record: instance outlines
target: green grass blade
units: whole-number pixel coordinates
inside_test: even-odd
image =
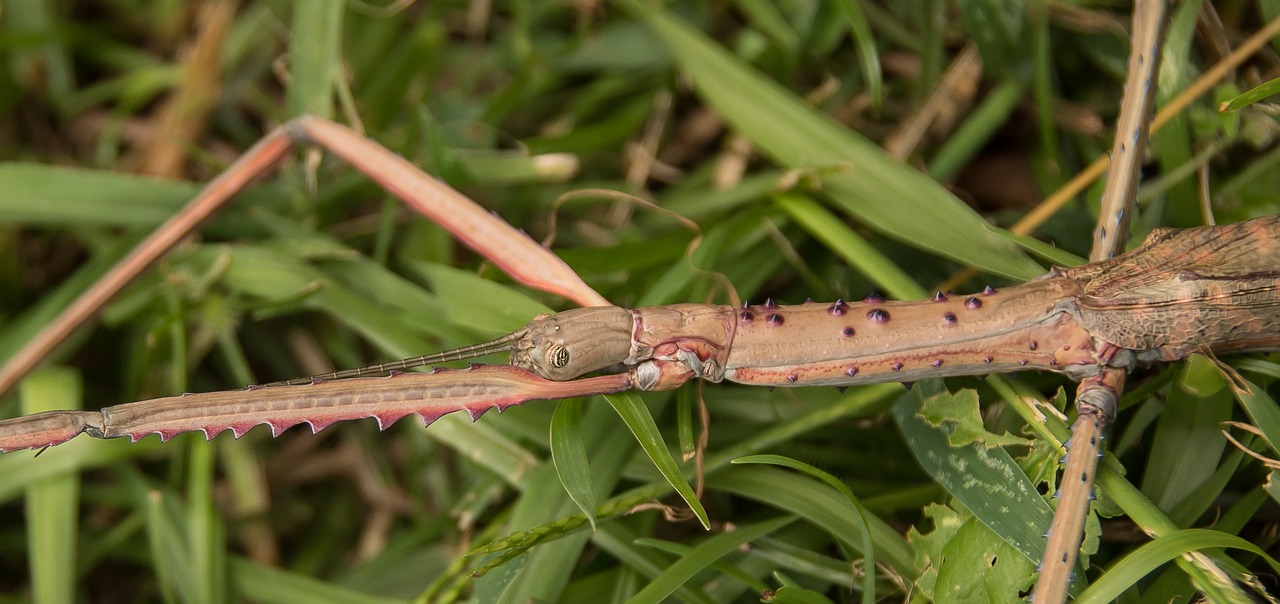
[[[66,38],[68,33],[57,24],[65,10],[52,0],[31,0],[6,6],[4,18],[0,20],[6,35],[26,42],[10,49],[7,61],[12,76],[27,94],[52,101],[61,109],[66,109],[65,101],[73,90],[75,78],[74,67]]]
[[[582,437],[582,399],[569,399],[558,402],[551,425],[550,437],[552,460],[565,491],[587,518],[594,532],[596,528],[595,508],[597,504],[593,490],[586,449]]]
[[[861,7],[861,0],[837,0],[836,4],[847,21],[859,56],[866,88],[873,108],[879,108],[883,102],[883,91],[884,85],[880,54],[873,34],[865,14]]]
[[[1220,111],[1235,111],[1259,102],[1265,99],[1280,93],[1280,78],[1275,78],[1259,85],[1222,103],[1219,108]]]
[[[635,573],[651,579],[657,577],[662,573],[666,558],[657,553],[653,548],[636,546],[637,535],[618,523],[610,523],[603,526],[593,537],[594,543]],[[691,604],[715,604],[715,601],[699,590],[694,589],[687,585],[681,584],[676,586],[675,597]]]
[[[214,508],[213,479],[216,449],[214,444],[198,437],[190,439],[189,460],[191,467],[188,474],[187,494],[188,502],[185,521],[188,533],[192,576],[197,582],[192,587],[198,601],[212,604],[227,601],[225,573],[219,562],[225,560],[225,545],[220,521]]]
[[[6,193],[0,196],[0,221],[51,226],[90,226],[95,225],[146,228],[152,228],[174,213],[199,190],[196,185],[109,171],[33,164],[20,162],[0,162],[0,189]]]
[[[888,295],[900,299],[914,299],[926,297],[927,293],[914,279],[856,233],[825,208],[808,197],[793,193],[785,193],[774,196],[775,203],[812,235],[826,245],[852,267],[865,275]]]
[[[78,472],[68,471],[30,483],[26,495],[27,538],[31,554],[32,595],[35,602],[54,604],[69,604],[76,601],[77,558],[80,478]],[[49,368],[33,374],[19,384],[23,412],[29,414],[62,409],[81,409],[82,389],[79,373],[69,369]]]
[[[793,52],[801,44],[799,35],[774,3],[762,0],[737,0],[736,3],[750,24],[772,40],[776,45],[789,52]]]
[[[1246,550],[1260,557],[1276,572],[1280,573],[1280,564],[1260,547],[1240,537],[1208,529],[1183,529],[1155,539],[1121,558],[1100,578],[1081,594],[1075,601],[1081,604],[1098,604],[1116,601],[1123,593],[1156,568],[1188,552],[1222,548],[1229,548]]]
[[[865,529],[852,519],[846,499],[836,491],[821,487],[809,479],[770,467],[740,467],[723,471],[708,477],[708,486],[733,492],[795,515],[819,527],[853,550],[861,552]],[[879,554],[883,554],[883,564],[907,576],[914,576],[917,571],[914,564],[911,548],[899,533],[877,517],[873,516],[868,518],[872,543]]]
[[[1222,437],[1220,423],[1230,419],[1232,408],[1231,394],[1217,370],[1207,358],[1198,356],[1184,364],[1167,398],[1165,408],[1157,422],[1149,447],[1151,452],[1141,486],[1143,493],[1164,511],[1172,510],[1213,475],[1228,443]]]
[[[1000,231],[1000,235],[1005,236],[1030,253],[1042,259],[1058,266],[1069,267],[1077,266],[1086,263],[1086,259],[1050,244],[1034,238],[1006,231]]]
[[[186,601],[196,601],[189,593],[189,586],[195,584],[190,579],[189,561],[188,557],[190,553],[178,534],[176,524],[168,517],[167,496],[159,491],[149,491],[144,496],[146,500],[146,509],[147,539],[160,594],[163,600],[170,603],[179,601],[179,595]]]
[[[346,4],[340,0],[316,0],[292,5],[293,11],[292,32],[293,42],[289,56],[291,81],[288,90],[288,106],[291,117],[307,113],[327,117],[333,116],[333,86],[340,73],[341,66],[340,59],[343,46],[342,33],[343,14]]]
[[[875,559],[875,549],[870,537],[871,535],[867,512],[849,487],[834,476],[811,465],[786,457],[775,455],[754,455],[736,459],[732,462],[736,464],[759,463],[783,466],[800,471],[816,478],[827,484],[844,496],[859,518],[862,525],[863,534],[862,551],[865,557],[864,568],[876,568]],[[863,579],[862,601],[866,604],[876,602],[875,577],[873,573],[865,573]]]
[[[1233,369],[1220,362],[1216,364],[1238,400],[1274,453],[1280,453],[1280,448],[1276,447],[1280,442],[1280,408],[1266,392],[1246,379]]]
[[[769,602],[772,604],[834,604],[834,602],[820,593],[794,586],[785,586],[775,591]]]
[[[604,396],[627,425],[650,459],[668,482],[687,503],[704,528],[710,528],[710,522],[704,509],[666,445],[652,416],[638,395],[632,392]]]
[[[298,573],[261,565],[242,558],[231,558],[230,563],[230,580],[237,593],[254,602],[287,604],[297,602],[344,604],[391,604],[404,603],[403,599],[374,596]]]
[[[953,180],[958,172],[977,155],[983,146],[988,145],[998,130],[1006,124],[1011,113],[1016,110],[1024,97],[1026,85],[1021,79],[1010,76],[998,85],[960,127],[957,131],[938,151],[929,162],[928,173],[937,180],[943,182]]]
[[[1123,477],[1122,471],[1113,457],[1107,455],[1102,460],[1097,475],[1097,487],[1140,527],[1149,534],[1166,535],[1176,532],[1180,529],[1156,506]],[[1229,575],[1219,562],[1203,554],[1194,554],[1188,557],[1179,558],[1176,563],[1186,574],[1195,588],[1213,594],[1214,601],[1233,602],[1243,602],[1248,601],[1242,589],[1229,579]]]
[[[851,166],[845,171],[824,176],[824,189],[835,204],[875,229],[904,242],[1002,276],[1026,280],[1042,270],[1008,242],[994,233],[990,225],[942,187],[886,154],[883,150],[807,105],[775,83],[764,78],[680,20],[647,4],[630,1],[623,3],[644,19],[670,48],[705,99],[741,133],[783,165],[803,169]]]
[[[786,516],[750,525],[737,527],[734,531],[720,533],[709,538],[665,569],[656,577],[639,593],[629,600],[629,604],[658,604],[708,566],[734,551],[795,521],[795,516]]]

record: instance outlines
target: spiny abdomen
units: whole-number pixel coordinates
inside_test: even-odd
[[[726,378],[739,383],[783,385],[838,385],[919,379],[925,377],[1009,371],[1030,368],[1070,371],[1097,364],[1091,340],[1060,304],[1074,295],[1074,282],[1062,278],[1041,280],[998,292],[990,289],[975,295],[936,295],[931,301],[887,302],[875,297],[856,303],[810,303],[788,306],[770,304],[744,307],[739,313],[736,333],[726,364]]]

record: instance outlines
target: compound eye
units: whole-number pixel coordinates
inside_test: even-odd
[[[558,344],[554,344],[547,350],[547,360],[551,366],[558,369],[563,368],[569,364],[570,360],[570,355],[569,351],[564,345]]]

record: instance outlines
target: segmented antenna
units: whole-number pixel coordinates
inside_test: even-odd
[[[305,377],[269,383],[261,385],[268,387],[292,385],[304,385],[319,381],[344,379],[380,375],[395,371],[445,362],[469,359],[496,353],[512,351],[515,347],[514,343],[524,334],[521,330],[487,342],[381,364],[377,364],[359,368],[343,370]]]

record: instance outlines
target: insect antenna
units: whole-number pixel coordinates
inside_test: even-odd
[[[393,371],[403,370],[427,365],[473,358],[513,350],[516,342],[524,335],[524,329],[490,341],[439,352],[358,368],[343,370],[283,381],[273,382],[261,385],[266,387],[309,384],[315,381],[333,380],[381,375]]]

